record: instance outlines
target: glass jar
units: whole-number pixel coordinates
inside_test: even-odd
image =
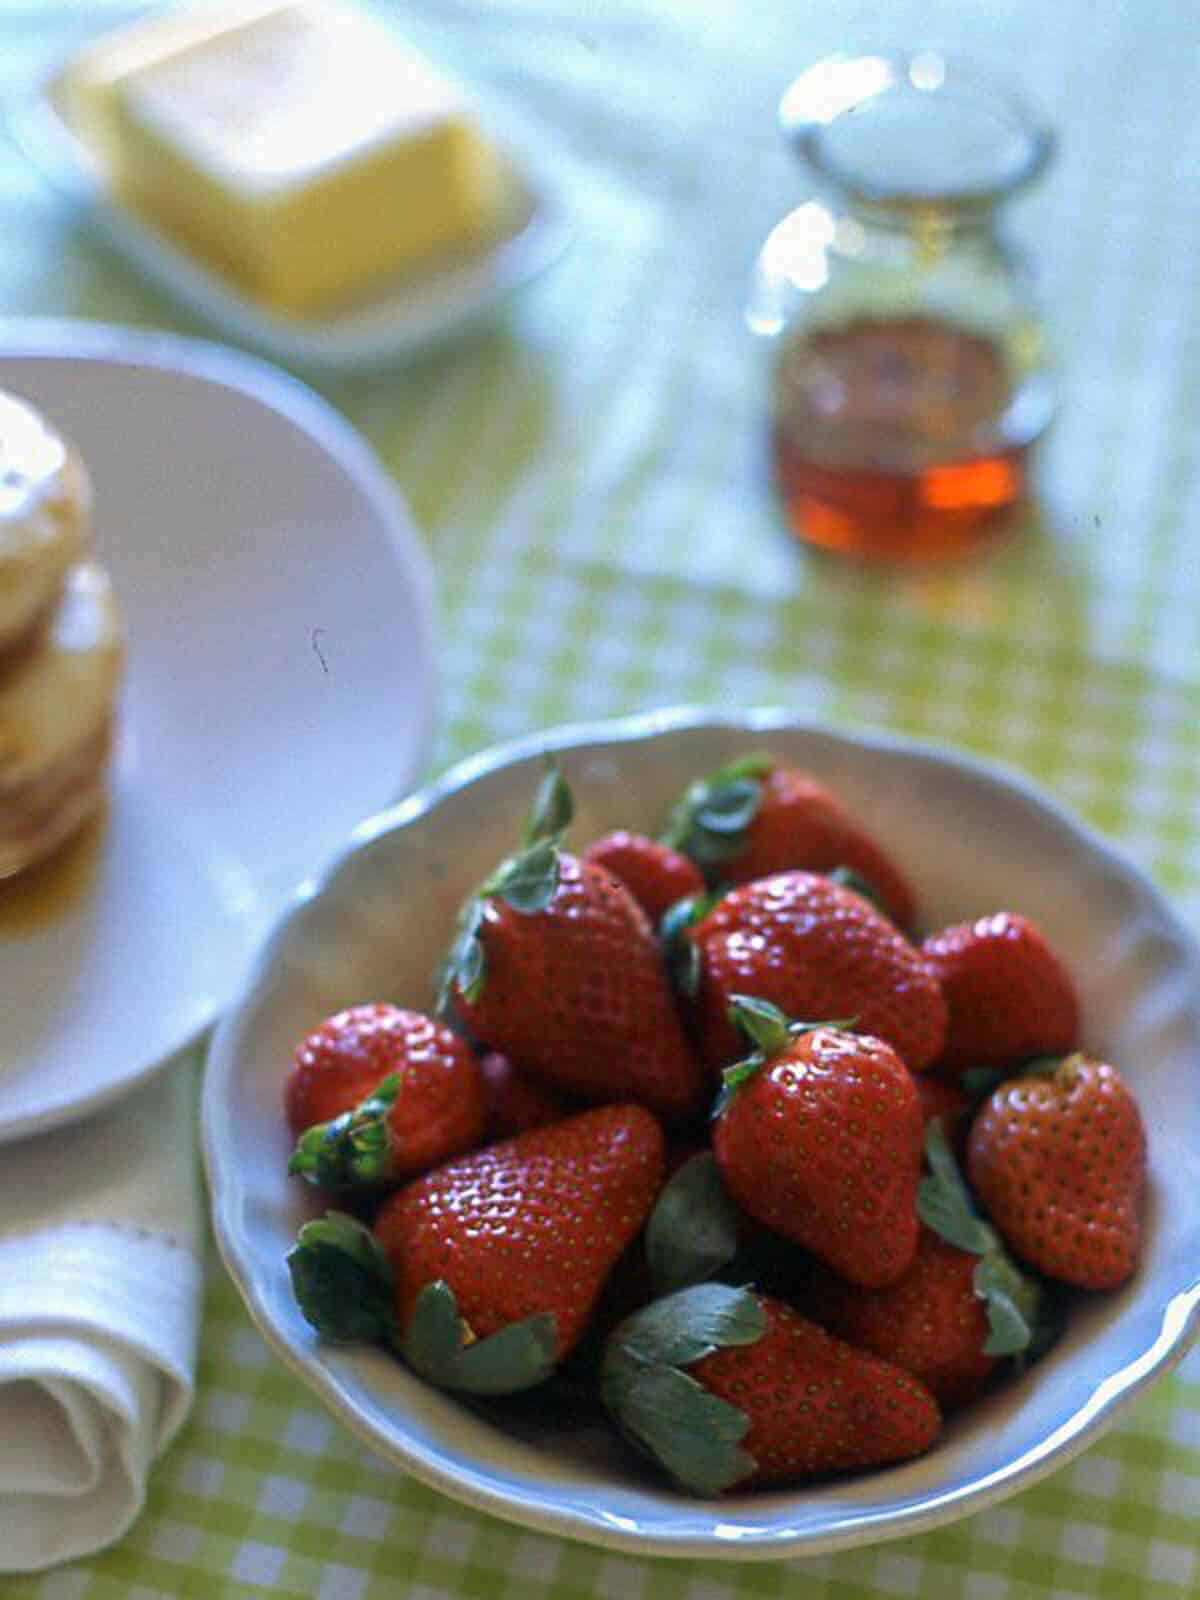
[[[818,193],[777,224],[759,255],[748,318],[752,330],[770,341],[770,424],[774,477],[790,527],[802,541],[843,552],[895,560],[960,552],[1009,522],[1027,494],[1030,447],[1049,421],[1054,404],[1040,321],[1025,270],[997,227],[1000,206],[1043,171],[1053,151],[1053,135],[1011,92],[968,64],[930,50],[905,54],[829,58],[808,69],[788,88],[779,107],[782,131],[818,181]]]

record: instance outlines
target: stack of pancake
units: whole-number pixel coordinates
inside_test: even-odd
[[[79,829],[104,799],[124,656],[123,633],[107,573],[90,557],[91,488],[86,468],[75,450],[34,406],[0,389],[0,879],[9,878],[45,859]]]

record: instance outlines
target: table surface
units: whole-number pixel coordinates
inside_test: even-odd
[[[946,0],[832,1],[735,0],[409,0],[409,31],[499,103],[550,163],[576,214],[571,255],[502,319],[397,371],[316,384],[366,435],[405,490],[438,570],[446,696],[435,764],[544,724],[682,702],[787,704],[846,726],[879,725],[970,748],[1028,773],[1122,844],[1196,920],[1200,914],[1200,334],[1194,283],[1200,248],[1200,58],[1191,6],[1172,0],[995,0],[987,9]],[[1063,410],[1039,460],[1040,514],[1018,535],[973,563],[904,575],[871,572],[802,554],[782,533],[762,468],[762,368],[740,319],[748,272],[760,239],[805,190],[773,132],[773,103],[793,70],[832,48],[917,42],[964,47],[1018,76],[1051,112],[1063,138],[1058,165],[1013,221],[1035,258],[1062,367]],[[706,1600],[960,1594],[974,1600],[1192,1596],[1200,1582],[1200,1366],[1195,1357],[1070,1466],[997,1508],[926,1536],[826,1559],[740,1566],[625,1558],[522,1531],[456,1506],[370,1457],[270,1360],[214,1258],[209,1272],[195,1415],[153,1475],[148,1511],[116,1549],[37,1579],[8,1581],[5,1596],[61,1600],[270,1593],[348,1600],[387,1595]],[[63,314],[206,333],[109,255],[8,147],[0,143],[0,306],[6,314]],[[113,0],[0,0],[0,92],[11,92],[100,18],[130,14]]]

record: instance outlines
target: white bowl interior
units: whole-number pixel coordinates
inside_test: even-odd
[[[718,723],[670,713],[591,729],[562,731],[465,764],[440,783],[362,830],[333,873],[275,932],[242,1003],[226,1017],[213,1044],[205,1100],[205,1138],[218,1234],[228,1264],[267,1339],[349,1425],[414,1475],[476,1506],[544,1530],[651,1553],[744,1557],[823,1551],[930,1526],[993,1501],[1068,1458],[1145,1381],[1182,1354],[1199,1316],[1200,1213],[1193,1180],[1200,1128],[1200,953],[1154,887],[1099,839],[1018,780],[939,750],[830,732],[770,712]],[[805,766],[835,787],[913,875],[927,928],[1006,906],[1037,918],[1070,967],[1083,997],[1086,1044],[1116,1062],[1133,1083],[1150,1131],[1150,1223],[1141,1271],[1126,1289],[1078,1308],[1063,1339],[1044,1361],[953,1422],[926,1458],[850,1480],[707,1503],[683,1498],[641,1468],[604,1430],[545,1413],[535,1400],[498,1417],[430,1389],[383,1353],[322,1346],[300,1316],[291,1297],[284,1256],[312,1202],[284,1173],[288,1144],[279,1091],[296,1039],[325,1014],[353,1002],[383,998],[424,1007],[462,895],[511,847],[539,775],[542,745],[556,745],[577,800],[576,842],[620,824],[655,830],[686,781],[749,749],[766,749]]]

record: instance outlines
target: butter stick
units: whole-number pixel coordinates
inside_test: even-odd
[[[290,3],[190,14],[118,41],[77,66],[71,100],[83,126],[101,144],[118,192],[126,202],[260,303],[283,312],[307,315],[355,298],[379,280],[476,240],[493,228],[503,202],[502,160],[478,126],[464,95],[426,59],[362,12],[325,0],[294,0]]]

